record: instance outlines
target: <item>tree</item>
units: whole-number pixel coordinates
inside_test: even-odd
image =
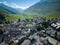
[[[5,16],[0,14],[0,25],[2,22],[3,24],[5,20]]]

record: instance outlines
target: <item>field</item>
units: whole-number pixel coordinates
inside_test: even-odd
[[[20,19],[30,18],[39,17],[39,15],[32,15],[20,14],[11,14],[7,16],[6,15],[6,20],[10,20],[15,19],[15,20]]]
[[[60,15],[34,15],[22,14],[11,14],[7,16],[6,15],[6,20],[10,20],[15,19],[15,20],[20,19],[30,18],[39,17],[51,18],[60,18]]]

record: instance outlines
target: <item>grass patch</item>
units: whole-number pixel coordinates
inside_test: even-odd
[[[60,15],[33,15],[21,14],[11,14],[7,16],[6,17],[7,22],[8,20],[12,20],[15,19],[13,20],[23,19],[27,18],[27,19],[31,18],[40,17],[52,18],[60,18]]]

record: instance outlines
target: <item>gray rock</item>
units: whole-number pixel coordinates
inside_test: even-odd
[[[20,45],[30,45],[31,41],[30,43],[30,40],[26,40]]]

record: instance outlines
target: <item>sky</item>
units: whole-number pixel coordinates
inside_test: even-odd
[[[36,3],[40,1],[41,0],[0,0],[0,3],[3,3],[10,6],[14,8],[19,8],[24,9],[28,8]]]

